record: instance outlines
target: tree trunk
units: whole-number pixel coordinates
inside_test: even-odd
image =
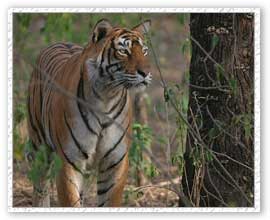
[[[190,70],[188,121],[192,129],[188,130],[185,158],[185,166],[186,170],[183,180],[183,188],[186,195],[191,199],[195,206],[253,206],[254,151],[253,140],[253,131],[254,113],[253,109],[254,97],[253,75],[254,71],[254,14],[240,13],[242,14],[209,13],[207,14],[191,14],[190,21],[190,28],[192,51]]]

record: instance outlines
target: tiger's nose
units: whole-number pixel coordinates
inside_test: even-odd
[[[137,71],[138,73],[139,74],[145,78],[146,77],[146,73],[141,70],[138,69]]]

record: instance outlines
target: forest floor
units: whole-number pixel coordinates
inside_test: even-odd
[[[170,188],[170,183],[167,181],[162,182],[161,178],[155,180],[156,184],[150,183],[144,186],[138,187],[132,185],[132,181],[130,177],[125,188],[123,195],[123,201],[122,206],[125,207],[172,207],[177,206],[178,202],[178,198],[176,194],[165,188]],[[31,183],[27,177],[26,173],[15,171],[13,178],[14,182],[13,187],[13,207],[32,207],[32,193],[33,189]],[[83,203],[83,207],[97,207],[96,194],[96,189],[95,184],[91,184],[85,195]],[[50,197],[51,203],[51,207],[57,207],[57,193],[55,183],[52,183],[51,186]],[[179,182],[178,180],[174,180],[175,183]]]

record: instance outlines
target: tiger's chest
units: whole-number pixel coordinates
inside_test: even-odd
[[[106,167],[116,161],[126,153],[128,148],[127,144],[128,130],[131,122],[130,107],[130,99],[128,95],[125,99],[118,101],[118,105],[114,107],[113,111],[106,114],[104,110],[93,108],[95,110],[86,112],[81,110],[77,116],[74,125],[74,133],[79,141],[83,150],[88,157],[84,157],[71,138],[68,144],[69,154],[72,158],[81,167],[87,171],[97,167]]]

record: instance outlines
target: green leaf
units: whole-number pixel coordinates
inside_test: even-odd
[[[215,33],[212,38],[211,47],[213,49],[216,47],[219,41],[219,38]]]
[[[229,81],[229,85],[234,95],[236,95],[237,91],[237,81],[234,79],[230,79]]]
[[[216,138],[220,133],[219,129],[215,127],[214,127],[210,129],[208,133],[209,138],[212,139]]]
[[[184,96],[181,98],[182,110],[185,114],[186,113],[188,109],[189,99],[189,97],[188,96]]]
[[[132,128],[133,130],[137,129],[141,129],[142,127],[140,123],[133,123]]]
[[[218,83],[219,82],[221,81],[221,77],[225,76],[224,75],[224,70],[222,66],[217,64],[215,64],[216,74]]]
[[[187,39],[182,43],[181,50],[182,54],[185,55],[186,55],[186,54],[191,52],[191,43],[189,38],[185,38]]]
[[[212,153],[208,150],[206,150],[205,153],[205,158],[207,162],[212,162],[213,161],[213,157]]]
[[[159,136],[158,135],[157,140],[160,144],[167,144],[168,138],[163,136]]]
[[[169,96],[168,90],[165,88],[164,91],[164,98],[165,102],[168,102],[170,97]]]
[[[248,139],[249,139],[250,135],[251,137],[252,126],[251,117],[249,115],[245,115],[243,119],[244,119],[244,128],[245,138]]]
[[[178,20],[181,25],[184,25],[186,18],[185,19],[185,14],[179,14],[178,16]]]

